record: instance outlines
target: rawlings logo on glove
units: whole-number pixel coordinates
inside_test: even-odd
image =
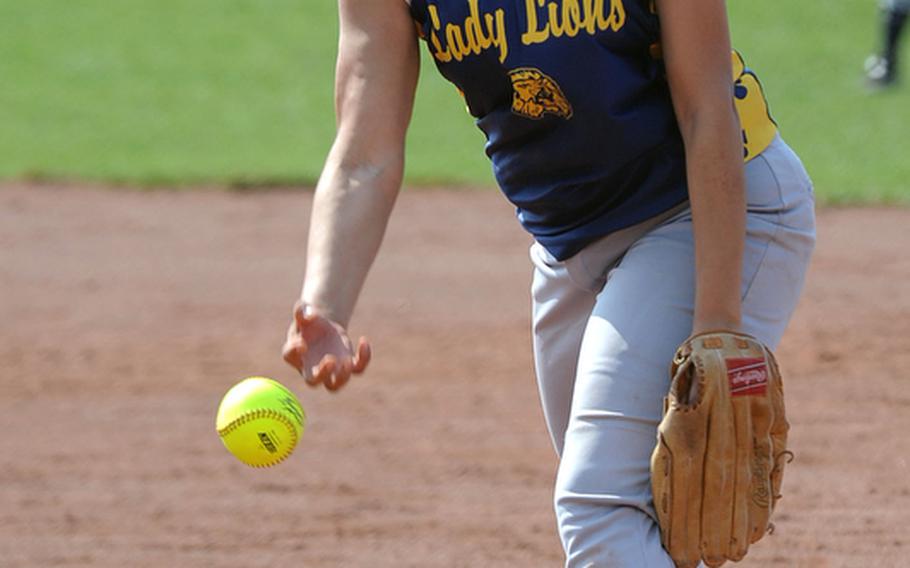
[[[765,395],[768,379],[767,365],[764,358],[734,358],[725,360],[732,396],[755,395]]]

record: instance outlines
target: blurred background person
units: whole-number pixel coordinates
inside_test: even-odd
[[[890,86],[896,83],[898,72],[898,49],[901,36],[906,24],[907,16],[910,11],[910,0],[885,0],[882,5],[883,16],[882,39],[881,53],[871,55],[866,61],[866,77],[869,85],[878,88]]]

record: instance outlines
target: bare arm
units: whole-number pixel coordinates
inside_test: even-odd
[[[738,329],[741,323],[741,304],[740,293],[746,209],[741,132],[733,101],[732,88],[731,48],[724,0],[659,0],[663,48],[674,107],[685,144],[690,199],[695,237],[696,275],[696,291],[693,333],[714,329]]]
[[[311,384],[324,384],[332,390],[342,387],[352,372],[362,371],[369,356],[369,347],[363,339],[355,355],[344,330],[350,318],[369,269],[376,255],[401,184],[404,162],[404,140],[412,109],[419,65],[415,27],[402,0],[339,0],[340,38],[336,77],[337,133],[316,190],[311,216],[306,273],[300,302],[296,307],[284,351],[285,360],[303,373]]]
[[[404,140],[411,113],[418,68],[418,56],[414,27],[402,0],[340,0],[340,44],[336,75],[336,107],[338,132],[316,190],[309,237],[307,270],[302,297],[305,302],[342,325],[347,325],[368,270],[376,254],[401,183],[404,161]]]

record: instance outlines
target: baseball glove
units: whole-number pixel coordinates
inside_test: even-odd
[[[651,461],[652,489],[663,544],[678,567],[696,567],[701,559],[710,567],[719,566],[727,560],[738,561],[744,557],[750,545],[774,528],[768,520],[780,494],[784,463],[793,457],[785,448],[789,426],[785,416],[781,377],[772,352],[751,336],[729,332],[710,332],[691,337],[678,348],[670,368],[671,384]]]

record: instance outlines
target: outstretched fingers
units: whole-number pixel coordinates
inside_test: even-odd
[[[306,380],[307,384],[314,387],[322,385],[329,391],[336,391],[343,387],[349,380],[351,375],[353,366],[350,359],[346,359],[340,360],[334,355],[329,354],[324,357],[318,365],[314,366]]]
[[[328,380],[331,376],[335,369],[337,364],[337,358],[333,355],[327,355],[322,358],[320,362],[311,369],[309,375],[306,379],[307,384],[313,386],[317,386],[321,384],[326,384]]]
[[[330,391],[336,391],[343,387],[349,380],[351,376],[352,367],[352,363],[350,359],[346,359],[337,364],[334,372],[330,376],[325,384],[326,388]]]
[[[369,342],[366,337],[360,337],[359,339],[357,348],[353,358],[352,367],[352,372],[355,374],[360,374],[365,370],[371,359],[371,347]]]
[[[290,365],[296,369],[303,375],[307,375],[305,367],[306,354],[309,350],[309,346],[304,338],[304,330],[315,321],[316,317],[312,314],[308,315],[304,313],[303,304],[298,300],[293,309],[292,316],[293,320],[288,329],[287,336],[283,349],[283,359]]]
[[[353,358],[344,357],[340,359],[334,355],[328,354],[315,366],[311,369],[310,376],[305,380],[309,385],[314,386],[322,385],[328,390],[334,392],[345,386],[354,374],[359,374],[364,371],[371,357],[371,351],[369,343],[362,337]]]

